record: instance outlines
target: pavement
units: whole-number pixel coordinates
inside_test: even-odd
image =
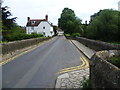
[[[89,71],[90,73],[89,69],[89,65],[86,65],[86,68],[80,68],[79,70],[75,70],[73,71],[67,72],[58,76],[56,82],[55,88],[66,89],[75,89],[82,88],[83,87],[82,82],[83,84],[84,80],[89,79]],[[80,52],[82,52],[89,60],[95,53],[95,51],[87,47],[79,42],[75,40],[70,40],[70,42],[72,42]],[[87,62],[84,64],[88,64],[88,59]],[[86,60],[85,58],[84,61]]]
[[[71,40],[71,41],[83,54],[89,59],[94,55],[96,51],[87,47],[81,43],[75,40]]]

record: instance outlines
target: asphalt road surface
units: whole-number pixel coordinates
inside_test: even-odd
[[[2,69],[3,73],[3,88],[54,88],[56,77],[57,79],[58,74],[56,74],[59,70],[70,67],[81,65],[82,63],[80,60],[80,54],[81,53],[77,52],[76,47],[72,44],[63,36],[58,36],[56,37],[55,37],[51,40],[35,49],[27,53],[22,55],[22,56],[17,57],[16,59],[11,61],[4,65],[3,65]]]

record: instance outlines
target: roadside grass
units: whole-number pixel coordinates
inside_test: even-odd
[[[119,68],[120,68],[120,56],[116,57],[113,57],[108,60],[109,62],[113,64]]]
[[[109,43],[116,45],[120,45],[120,41],[106,41]]]
[[[69,34],[65,34],[65,36],[69,36],[78,37],[81,35],[78,33],[72,33],[71,35]]]
[[[120,45],[120,42],[109,42],[116,45]]]
[[[80,34],[78,33],[72,33],[72,36],[75,37],[80,37]]]
[[[7,41],[0,41],[0,43],[7,43]]]
[[[88,78],[86,79],[85,77],[82,82],[81,80],[82,86],[82,90],[92,90],[91,83],[90,79]]]
[[[101,40],[97,40],[95,41],[99,41],[102,42],[100,41],[104,42],[116,45],[120,45],[120,42],[118,41],[119,42],[115,41],[105,41]]]
[[[43,36],[44,37],[38,37],[41,38],[47,38]]]
[[[69,34],[65,34],[65,36],[72,36]]]

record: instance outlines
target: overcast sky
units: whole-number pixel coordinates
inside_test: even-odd
[[[19,18],[15,21],[19,24],[17,25],[25,26],[27,22],[27,17],[30,17],[32,19],[44,19],[46,14],[48,14],[49,18],[49,21],[53,23],[55,25],[57,25],[58,21],[58,17],[59,19],[61,12],[62,14],[62,10],[66,7],[70,8],[70,9],[74,10],[75,13],[77,17],[79,17],[84,22],[85,20],[89,21],[90,19],[90,15],[92,15],[97,12],[101,9],[112,9],[110,8],[117,10],[118,8],[118,1],[120,0],[3,0],[3,2],[2,6],[6,6],[10,7],[9,9],[11,12],[13,16],[13,17],[17,17]]]

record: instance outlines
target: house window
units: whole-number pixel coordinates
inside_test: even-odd
[[[32,30],[34,30],[34,27],[31,27]]]
[[[42,28],[45,29],[45,27]]]
[[[31,21],[32,24],[35,24],[35,21]]]

